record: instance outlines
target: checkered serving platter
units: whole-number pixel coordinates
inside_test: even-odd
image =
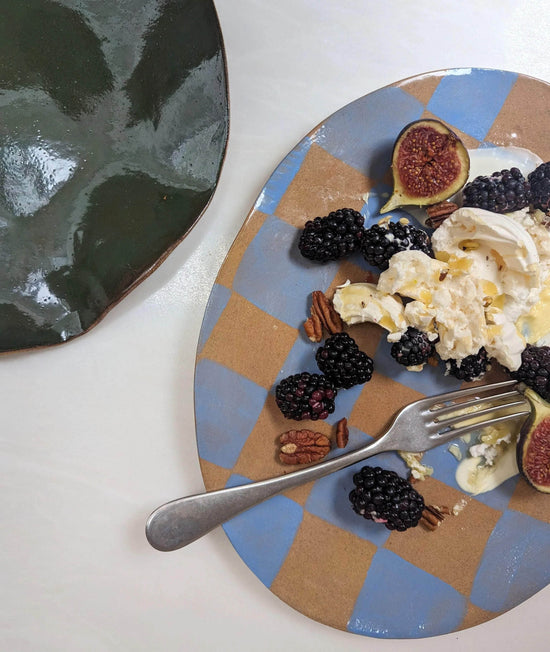
[[[284,377],[302,371],[316,372],[315,348],[302,331],[314,289],[330,293],[343,281],[362,281],[368,268],[360,256],[325,265],[310,264],[297,253],[297,237],[305,221],[343,207],[360,210],[368,226],[379,219],[379,207],[392,186],[389,168],[393,142],[403,126],[416,119],[433,116],[449,125],[469,148],[514,145],[528,148],[550,161],[550,85],[512,72],[484,69],[455,69],[419,75],[373,92],[342,108],[309,133],[276,168],[249,214],[218,275],[204,317],[196,362],[195,397],[198,452],[207,490],[250,482],[289,471],[277,459],[277,436],[293,427],[308,427],[334,438],[335,422],[346,416],[350,427],[349,451],[380,435],[396,410],[415,399],[457,388],[460,381],[444,376],[442,368],[427,367],[422,373],[409,372],[392,361],[383,331],[374,325],[354,325],[348,331],[374,360],[375,372],[370,383],[338,392],[335,412],[324,422],[294,422],[284,419],[274,402],[274,386]],[[434,468],[433,476],[416,485],[428,504],[464,506],[457,516],[447,516],[434,533],[419,526],[400,534],[354,515],[348,500],[354,467],[277,496],[229,521],[224,530],[245,563],[272,592],[306,616],[333,627],[362,635],[387,638],[415,638],[433,636],[475,626],[513,608],[550,582],[550,498],[533,490],[517,476],[491,492],[473,497],[463,493],[454,480],[457,461],[444,445],[425,454],[424,462]],[[394,453],[379,455],[368,462],[408,474],[403,461]]]

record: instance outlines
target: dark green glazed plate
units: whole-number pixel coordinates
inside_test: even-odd
[[[62,343],[89,330],[114,305],[160,264],[202,215],[216,187],[226,149],[229,121],[226,64],[219,22],[212,0],[0,0],[0,353]]]

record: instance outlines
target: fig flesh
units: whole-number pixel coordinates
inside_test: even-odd
[[[526,389],[524,393],[531,406],[531,413],[521,429],[517,445],[517,461],[519,470],[526,480],[537,490],[546,493],[550,493],[550,404],[540,397],[537,393],[530,389]]]
[[[394,145],[391,164],[394,186],[392,196],[379,212],[385,213],[398,207],[407,205],[424,206],[442,202],[457,193],[465,184],[469,176],[470,158],[467,150],[456,134],[440,121],[432,119],[425,119],[409,123],[399,134]]]

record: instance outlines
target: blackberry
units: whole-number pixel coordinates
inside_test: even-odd
[[[482,209],[497,213],[508,213],[528,206],[531,200],[531,191],[529,183],[518,168],[513,167],[509,170],[503,170],[499,172],[495,172],[490,176],[478,176],[472,181],[466,184],[463,190],[463,205]]]
[[[541,210],[546,213],[550,214],[550,162],[546,162],[537,167],[537,168],[528,175],[528,180],[531,186],[532,202],[533,206]]]
[[[331,212],[327,217],[317,217],[306,222],[298,243],[299,250],[303,256],[311,260],[322,262],[339,259],[353,252],[359,248],[364,231],[364,217],[357,211],[347,208]]]
[[[430,357],[434,354],[435,350],[434,344],[429,340],[427,334],[420,331],[413,327],[408,327],[405,333],[401,336],[400,340],[393,344],[390,351],[392,356],[398,363],[408,367],[413,366],[421,365],[427,362]]]
[[[342,332],[333,335],[327,339],[324,345],[317,350],[316,359],[319,369],[332,381],[337,388],[347,388],[367,382],[371,379],[373,371],[373,360],[365,353],[360,350],[355,340],[346,333]]]
[[[277,385],[275,393],[276,403],[285,417],[289,419],[300,420],[308,419],[312,420],[325,419],[335,410],[334,400],[337,394],[337,390],[331,380],[321,374],[311,374],[307,372],[303,372],[286,377]]]
[[[393,254],[403,250],[420,250],[433,257],[433,253],[429,236],[425,231],[410,224],[404,224],[400,222],[390,222],[383,225],[375,224],[365,231],[361,243],[361,252],[367,262],[383,271],[387,269],[389,261]]]
[[[403,531],[418,524],[425,506],[423,497],[414,489],[410,483],[395,472],[376,467],[365,466],[352,477],[355,487],[349,495],[354,511],[365,518],[378,522],[383,522],[386,528],[393,530]]]
[[[518,370],[511,372],[511,376],[515,379],[524,383],[540,395],[544,400],[550,400],[550,346],[545,346],[537,347],[528,343],[521,356],[522,361]]]
[[[477,353],[467,356],[459,362],[453,359],[446,361],[447,375],[451,375],[460,380],[467,382],[478,380],[486,373],[489,368],[489,360],[487,352],[483,346]]]

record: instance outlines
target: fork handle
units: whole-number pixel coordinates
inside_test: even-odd
[[[149,542],[156,549],[162,551],[172,551],[186,546],[242,512],[284,491],[315,480],[379,453],[393,449],[387,439],[383,443],[379,438],[371,444],[332,459],[280,476],[260,481],[176,499],[159,507],[149,516],[146,526],[146,535]]]

